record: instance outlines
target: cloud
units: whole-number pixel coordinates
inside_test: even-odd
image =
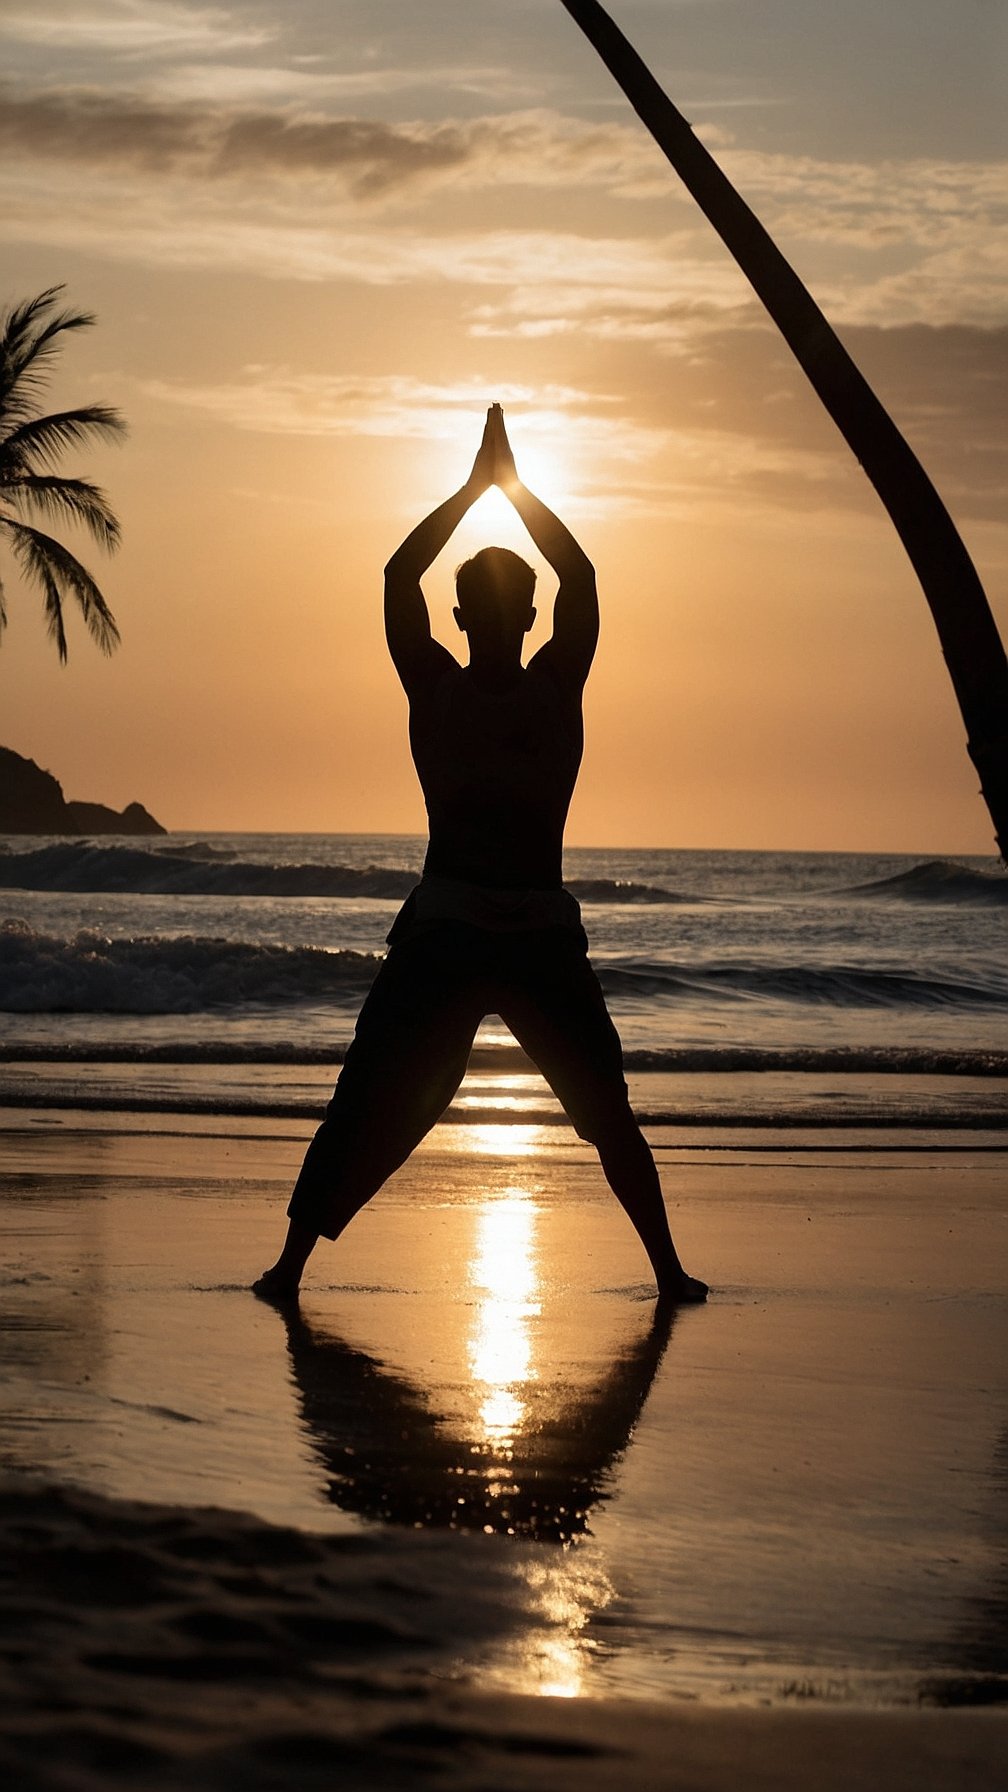
[[[640,344],[614,344],[599,366],[599,376],[643,424],[665,421],[696,442],[748,443],[755,453],[747,486],[773,502],[867,508],[877,503],[844,442],[782,339],[753,303],[749,312],[708,327],[663,370]],[[956,518],[1002,522],[1008,507],[1008,446],[1002,424],[1008,409],[1008,329],[912,324],[897,328],[862,325],[842,331],[844,343],[931,476]],[[713,476],[717,463],[712,449],[707,461]],[[734,478],[743,476],[729,453]]]
[[[8,242],[56,244],[64,252],[75,251],[143,265],[231,270],[277,279],[385,287],[404,284],[488,287],[505,294],[523,280],[546,283],[552,292],[591,289],[615,303],[628,303],[635,293],[675,293],[676,256],[681,258],[683,279],[691,277],[681,242],[675,237],[638,238],[555,229],[489,230],[460,228],[450,213],[432,224],[419,221],[412,207],[404,220],[373,222],[352,206],[322,205],[303,187],[273,193],[257,181],[226,190],[214,182],[195,183],[166,168],[155,179],[140,165],[119,171],[108,184],[96,181],[88,167],[68,173],[57,192],[41,164],[13,171],[6,157],[0,165],[0,194]],[[166,123],[164,139],[151,138],[146,151],[151,158],[172,154],[171,127]]]
[[[513,438],[538,469],[566,465],[572,488],[562,498],[571,511],[626,518],[686,513],[701,502],[707,510],[757,508],[765,501],[793,506],[832,508],[837,501],[836,456],[801,443],[770,438],[760,441],[723,418],[718,429],[674,403],[635,408],[632,396],[557,384],[494,383],[491,394],[507,408]],[[335,439],[362,438],[454,444],[475,436],[491,387],[486,379],[428,383],[406,374],[365,377],[302,372],[288,367],[249,366],[237,380],[199,384],[148,379],[137,384],[142,396],[158,405],[181,409],[223,426],[262,434]]]
[[[101,165],[163,166],[197,179],[310,177],[334,182],[359,199],[411,197],[415,186],[462,180],[474,190],[501,183],[553,188],[588,181],[627,195],[664,192],[668,180],[627,127],[585,125],[548,112],[513,112],[463,120],[397,123],[276,108],[252,110],[225,106],[152,100],[141,94],[111,95],[91,89],[26,92],[0,90],[0,141],[7,154]]]
[[[486,65],[434,65],[395,67],[385,65],[335,70],[314,66],[311,59],[288,66],[216,61],[187,62],[157,72],[155,80],[141,91],[151,103],[195,103],[211,107],[270,104],[279,109],[314,107],[329,115],[335,106],[376,100],[387,102],[409,93],[461,94],[502,103],[529,102],[542,91],[516,76],[514,70]]]
[[[81,88],[46,91],[0,89],[0,188],[6,188],[11,229],[20,240],[51,241],[179,265],[217,263],[311,279],[333,273],[347,230],[370,229],[375,272],[354,272],[361,258],[350,245],[345,278],[398,279],[408,263],[425,279],[418,221],[421,204],[435,221],[423,233],[441,248],[449,235],[468,241],[460,207],[492,191],[499,211],[509,190],[537,192],[536,222],[559,223],[558,239],[573,246],[563,209],[596,195],[597,239],[589,221],[582,226],[580,257],[591,265],[593,239],[613,250],[613,270],[590,305],[583,268],[552,285],[553,256],[516,295],[518,268],[504,269],[501,296],[472,315],[472,329],[483,337],[506,331],[532,339],[579,330],[606,340],[620,336],[676,345],[683,331],[683,301],[718,307],[739,303],[744,286],[713,233],[641,130],[626,124],[595,124],[542,110],[433,121],[389,121],[283,107],[155,101],[139,93],[109,94]],[[921,161],[875,166],[758,153],[719,147],[727,170],[833,318],[851,323],[964,322],[989,326],[1003,321],[1008,259],[1004,164]],[[664,276],[639,284],[642,260],[654,265],[665,256]],[[154,219],[165,235],[154,241]]]
[[[0,88],[0,150],[13,170],[13,158],[18,156],[76,164],[106,165],[119,170],[165,170],[191,162],[194,154],[196,124],[193,116],[164,106],[152,106],[139,97],[110,100],[106,96],[90,93],[20,95]]]
[[[240,429],[276,434],[456,440],[461,419],[479,418],[486,409],[488,386],[483,379],[431,383],[407,374],[366,376],[309,373],[290,368],[252,365],[238,381],[198,384],[149,380],[139,383],[142,394],[160,403],[202,413]],[[512,382],[494,386],[494,400],[522,413],[524,428],[536,431],[562,414],[596,414],[617,403],[614,397],[560,384],[538,387]]]
[[[470,338],[468,360],[496,336],[514,343],[565,342],[582,370],[588,344],[612,391],[626,391],[620,453],[647,458],[664,431],[678,431],[680,469],[700,466],[738,491],[776,482],[818,503],[832,483],[838,503],[860,502],[832,427],[735,267],[700,214],[685,200],[668,213],[644,197],[649,179],[670,179],[636,127],[587,124],[547,112],[400,124],[263,108],[155,103],[137,95],[0,91],[0,191],[9,242],[41,244],[157,267],[234,271],[276,280],[459,291],[445,306],[451,329]],[[1008,233],[996,228],[1004,201],[993,166],[921,162],[873,168],[724,149],[718,153],[799,269],[961,514],[995,516],[1008,479],[998,417],[1008,410],[1004,342]],[[335,412],[316,385],[303,389],[273,384],[269,393],[219,389],[217,402],[233,423],[247,404],[304,431],[313,403],[319,428],[332,429]],[[554,195],[528,211],[540,228],[487,230],[482,203],[463,212],[459,197],[510,182]],[[383,410],[373,391],[354,413],[354,428],[379,433]],[[568,223],[567,193],[577,197],[579,229]],[[641,503],[651,504],[660,481],[641,485]]]
[[[168,0],[65,0],[65,4],[48,4],[45,8],[9,6],[0,19],[0,36],[24,44],[59,50],[91,50],[113,55],[146,56],[162,53],[172,55],[210,55],[242,48],[258,48],[275,38],[276,29],[239,23],[232,11],[212,6],[187,6]]]
[[[634,125],[591,123],[550,110],[515,110],[462,119],[388,122],[281,104],[250,106],[200,98],[166,100],[135,92],[118,94],[81,88],[0,90],[0,130],[6,151],[57,160],[88,158],[99,165],[132,157],[148,168],[152,140],[175,168],[197,178],[310,176],[339,182],[360,199],[392,198],[450,178],[477,191],[489,186],[597,187],[620,199],[655,200],[685,195],[647,134]],[[947,248],[979,228],[996,235],[1008,220],[1008,162],[939,162],[932,158],[872,164],[736,150],[728,143],[713,145],[727,174],[781,239],[851,245],[871,253],[897,244],[929,251]],[[235,69],[229,74],[267,101],[310,76],[274,69]],[[358,85],[384,92],[431,75],[367,70],[336,78],[337,91],[352,92]]]
[[[506,405],[516,441],[532,444],[541,463],[574,463],[575,502],[621,516],[672,515],[700,502],[707,510],[875,510],[878,503],[824,410],[778,336],[752,313],[743,327],[707,332],[705,352],[687,356],[663,379],[646,353],[600,370],[598,387],[559,383],[493,382],[478,376],[452,381],[425,381],[406,373],[375,376],[310,372],[287,366],[250,365],[235,379],[213,382],[143,381],[137,389],[147,401],[200,415],[222,426],[266,435],[455,442],[474,430],[490,395]],[[956,518],[1001,522],[1008,496],[1008,448],[1000,425],[1008,405],[1008,332],[912,327],[894,332],[865,328],[847,333],[848,346],[926,466]]]
[[[153,380],[138,382],[138,394],[157,405],[179,409],[226,427],[266,435],[424,443],[428,450],[449,443],[456,455],[461,442],[476,444],[489,396],[505,405],[525,474],[548,500],[575,514],[588,508],[594,517],[668,511],[671,500],[670,486],[652,471],[668,445],[669,430],[625,414],[616,396],[558,383],[535,385],[482,378],[430,382],[405,373],[377,376],[306,373],[287,367],[249,366],[233,381],[199,383]],[[558,490],[558,476],[567,482]]]
[[[878,271],[874,279],[857,281],[851,276],[835,281],[821,293],[823,308],[848,325],[870,324],[882,328],[918,323],[925,325],[952,325],[960,323],[994,330],[1005,323],[1008,286],[1008,231],[992,236],[980,228],[952,245],[904,265],[898,272]]]

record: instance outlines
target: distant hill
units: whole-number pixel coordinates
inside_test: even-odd
[[[99,803],[67,801],[57,778],[9,748],[0,747],[0,833],[83,835],[164,835],[167,831],[139,802],[131,802],[121,813]]]

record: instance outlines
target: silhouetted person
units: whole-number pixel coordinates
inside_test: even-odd
[[[319,1235],[335,1239],[444,1113],[462,1081],[477,1028],[487,1013],[498,1014],[550,1084],[580,1136],[596,1145],[606,1178],[634,1225],[651,1262],[661,1297],[674,1302],[704,1300],[707,1286],[684,1272],[672,1241],[654,1159],[630,1109],[619,1040],[589,959],[578,904],[562,883],[563,830],[583,751],[582,695],[600,628],[594,568],[565,525],[518,480],[500,406],[494,405],[467,483],[414,529],[385,568],[385,626],[390,653],[409,700],[411,746],[429,817],[429,842],[421,882],[406,901],[388,937],[389,951],[365,1002],[325,1119],[309,1147],[288,1208],[289,1231],[279,1260],[254,1286],[269,1298],[292,1298]],[[473,503],[494,483],[504,492],[559,580],[550,639],[523,668],[521,649],[535,618],[533,569],[508,550],[488,547],[458,569],[454,617],[469,646],[467,667],[433,639],[420,581]]]

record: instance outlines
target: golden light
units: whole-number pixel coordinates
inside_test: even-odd
[[[487,1122],[459,1128],[460,1137],[458,1142],[461,1149],[482,1155],[502,1157],[523,1157],[535,1154],[540,1147],[544,1127],[506,1122]]]
[[[478,1410],[485,1438],[498,1443],[505,1442],[513,1437],[520,1428],[525,1411],[525,1405],[510,1389],[497,1388],[483,1400]]]
[[[543,1645],[541,1660],[542,1676],[538,1688],[540,1695],[546,1697],[577,1698],[581,1693],[583,1688],[584,1660],[583,1653],[575,1637],[568,1635],[556,1635]]]
[[[511,504],[502,491],[495,487],[486,492],[472,509],[467,520],[468,529],[476,531],[487,544],[509,547],[518,551],[522,543],[527,543],[527,536]]]
[[[566,427],[562,418],[552,413],[519,416],[511,425],[517,470],[523,483],[554,510],[561,514],[574,502],[564,442]],[[483,495],[470,513],[471,522],[487,533],[494,528],[509,529],[517,520],[514,508],[503,492],[495,487]],[[518,529],[527,541],[522,524],[518,523]]]
[[[539,1073],[524,1073],[502,1074],[496,1071],[489,1073],[469,1070],[455,1101],[455,1106],[460,1109],[484,1108],[491,1107],[513,1113],[519,1113],[523,1110],[540,1111],[544,1103],[558,1105]]]
[[[524,1570],[532,1602],[544,1628],[534,1630],[526,1642],[520,1676],[532,1691],[543,1697],[575,1698],[583,1694],[586,1670],[594,1647],[587,1633],[591,1617],[611,1603],[615,1589],[599,1562],[586,1560],[580,1552],[564,1552],[559,1559],[530,1562]]]
[[[476,1246],[469,1277],[480,1295],[469,1345],[471,1379],[485,1390],[478,1409],[485,1439],[504,1447],[520,1429],[526,1411],[520,1388],[537,1375],[532,1363],[532,1343],[528,1322],[541,1311],[539,1302],[533,1299],[538,1283],[534,1250],[535,1204],[524,1191],[515,1188],[485,1205],[478,1217]]]
[[[579,428],[561,409],[529,405],[530,392],[509,393],[506,388],[498,394],[487,392],[486,405],[501,398],[519,475],[525,485],[562,517],[576,504],[570,444],[573,438],[584,435],[584,421]],[[441,497],[457,487],[478,447],[485,414],[471,386],[454,393],[446,388],[438,405],[425,407],[422,419],[413,418],[413,427],[431,447],[426,469],[427,478],[434,474]],[[501,545],[527,555],[530,551],[529,537],[508,498],[497,488],[491,488],[476,501],[456,531],[450,550],[458,562],[484,545]],[[515,396],[514,408],[509,403],[509,396]]]

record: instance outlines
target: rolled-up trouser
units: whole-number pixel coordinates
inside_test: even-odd
[[[288,1216],[316,1233],[333,1238],[406,1158],[446,1110],[462,1081],[477,1028],[487,1014],[499,1015],[550,1085],[581,1137],[600,1146],[634,1121],[629,1106],[620,1041],[588,957],[583,930],[563,926],[504,933],[448,921],[391,934],[391,946],[364,1004],[326,1116],[309,1147],[288,1208]]]

